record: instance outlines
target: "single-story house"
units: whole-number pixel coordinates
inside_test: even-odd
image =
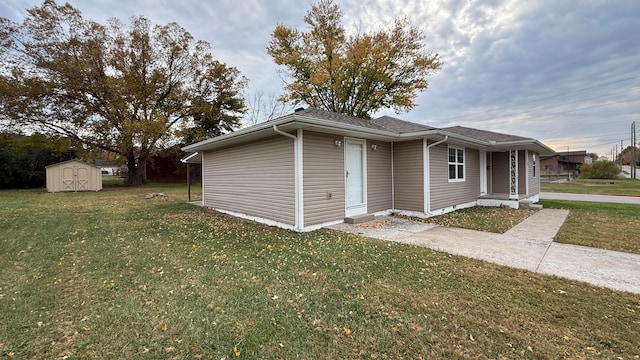
[[[102,190],[102,176],[100,168],[86,163],[79,160],[70,160],[46,166],[46,186],[48,192],[65,192],[88,191],[97,191]]]
[[[555,152],[535,139],[458,126],[445,128],[437,128],[384,116],[370,121],[309,107],[285,116],[187,146],[182,149],[190,154],[182,161],[202,164],[202,205],[226,213],[297,231],[309,231],[364,214],[385,214],[396,213],[414,216],[427,217],[475,205],[497,206],[503,204],[517,208],[522,201],[537,202],[540,189],[538,161],[540,155],[549,155]]]

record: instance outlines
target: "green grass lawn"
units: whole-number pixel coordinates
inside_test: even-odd
[[[563,183],[541,183],[541,191],[546,192],[574,193],[585,194],[593,194],[608,195],[612,194],[619,195],[627,195],[640,196],[640,180],[636,179],[597,180],[595,179],[578,179]]]
[[[515,226],[533,214],[535,210],[529,210],[513,209],[506,207],[489,207],[475,206],[424,219],[418,218],[412,218],[413,220],[420,221],[442,226],[448,226],[495,233],[503,233]]]
[[[48,194],[42,191],[0,191],[0,357],[40,359],[64,358],[185,359],[257,359],[430,358],[475,359],[638,358],[638,329],[640,325],[640,296],[494,265],[413,246],[375,240],[328,230],[300,234],[244,221],[186,204],[186,186],[162,186],[139,188],[112,187],[100,192]],[[144,200],[144,193],[165,192],[170,197]]]
[[[569,216],[561,228],[554,240],[558,242],[640,254],[640,206],[632,204],[624,204],[566,201],[551,200],[541,200],[540,203],[546,208],[557,208],[570,210]]]

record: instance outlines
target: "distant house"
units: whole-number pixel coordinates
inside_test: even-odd
[[[66,192],[89,191],[98,191],[102,189],[102,177],[100,168],[83,162],[79,160],[71,160],[46,166],[46,186],[48,192]]]
[[[584,149],[580,151],[559,152],[546,156],[540,156],[541,175],[545,176],[558,175],[573,177],[578,176],[578,171],[580,166],[585,163],[591,163],[592,159]]]
[[[187,146],[183,150],[191,154],[182,161],[202,164],[202,205],[223,212],[298,231],[308,231],[365,215],[397,213],[416,216],[427,217],[477,205],[496,206],[502,204],[517,208],[523,200],[537,202],[540,190],[539,155],[551,156],[555,152],[535,139],[458,126],[446,128],[440,128],[409,122],[386,116],[371,120],[364,120],[311,107],[297,110],[286,116]]]

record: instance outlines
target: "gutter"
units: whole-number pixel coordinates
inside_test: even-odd
[[[226,142],[240,136],[271,129],[278,134],[294,139],[296,137],[277,128],[284,125],[302,126],[309,125],[332,130],[352,131],[363,135],[361,136],[371,135],[383,137],[388,139],[388,141],[416,138],[423,138],[435,135],[445,136],[445,138],[458,140],[488,149],[497,146],[506,146],[529,145],[534,144],[546,150],[551,154],[556,153],[545,145],[534,139],[502,142],[496,142],[480,140],[472,138],[440,129],[429,130],[407,133],[397,133],[386,130],[383,130],[342,123],[329,120],[323,120],[312,117],[302,116],[294,113],[278,119],[273,120],[206,140],[182,148],[183,151],[192,152],[207,149],[209,145]]]

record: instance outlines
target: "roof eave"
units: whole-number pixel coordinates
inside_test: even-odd
[[[215,137],[181,148],[182,151],[189,152],[194,152],[203,150],[207,150],[208,146],[212,144],[221,143],[245,135],[271,129],[274,125],[278,126],[291,121],[291,117],[295,114],[290,114],[278,119],[273,120],[258,124],[253,126]]]

